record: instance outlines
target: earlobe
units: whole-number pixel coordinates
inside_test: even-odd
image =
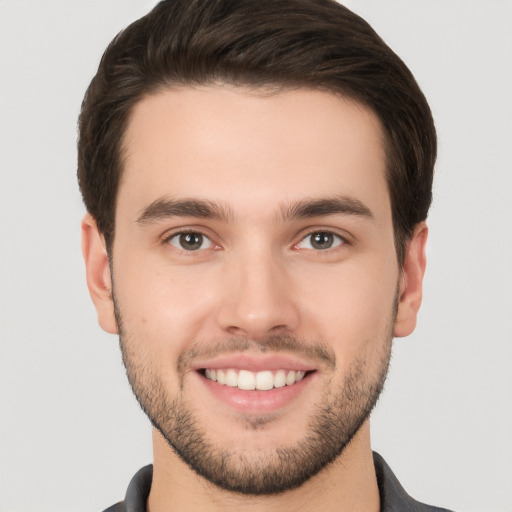
[[[81,224],[82,234],[82,251],[86,268],[86,275],[89,292],[97,311],[98,321],[101,327],[107,332],[114,334],[118,332],[117,324],[114,312],[114,304],[112,298],[112,283],[109,262],[104,238],[98,229],[95,220],[90,214],[86,214]]]
[[[425,252],[428,230],[427,225],[423,222],[417,225],[410,240],[407,245],[405,259],[399,289],[398,309],[394,332],[394,337],[402,337],[407,336],[413,332],[416,326],[417,315],[421,304],[422,298],[423,278],[426,266],[426,257]]]

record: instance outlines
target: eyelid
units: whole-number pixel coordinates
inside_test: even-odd
[[[210,249],[213,245],[212,240],[207,236],[197,232],[187,232],[183,233],[177,233],[168,238],[167,243],[180,250],[185,250],[183,251],[189,252],[185,248],[180,246],[180,237],[185,234],[200,235],[201,237],[202,245],[207,244],[206,247],[202,247],[195,249],[190,249],[190,252],[197,252],[203,250]]]
[[[351,245],[353,243],[348,235],[340,233],[339,231],[331,227],[331,228],[316,227],[308,229],[306,232],[301,233],[299,240],[293,244],[293,248],[300,249],[299,245],[307,238],[315,234],[322,233],[331,235],[336,238],[340,240],[340,242],[332,247],[326,249],[322,249],[308,248],[308,250],[312,250],[320,252],[327,252],[338,248],[347,245]]]
[[[216,236],[210,230],[200,226],[188,225],[170,229],[160,236],[160,243],[163,245],[170,245],[170,240],[182,234],[191,234],[196,233],[201,235],[211,242],[208,248],[191,251],[181,250],[188,253],[204,251],[210,249],[218,250],[222,248],[222,245],[216,241]],[[330,248],[324,250],[311,248],[313,250],[320,252],[327,252],[346,245],[353,245],[354,241],[350,235],[345,233],[340,233],[340,230],[332,227],[323,227],[313,227],[309,228],[296,237],[297,241],[292,244],[292,248],[300,249],[299,245],[308,237],[314,234],[320,233],[331,234],[342,242]],[[180,248],[173,245],[176,249],[180,250]]]
[[[163,245],[172,245],[175,249],[180,250],[187,253],[198,252],[210,249],[218,249],[221,247],[219,243],[215,241],[215,236],[208,230],[202,227],[194,226],[183,226],[171,229],[165,232],[160,238],[160,243]],[[204,249],[199,249],[195,251],[187,251],[170,243],[171,239],[183,234],[200,234],[206,239],[210,241],[210,246]]]

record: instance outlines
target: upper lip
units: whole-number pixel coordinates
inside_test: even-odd
[[[289,355],[276,353],[255,354],[245,353],[239,353],[235,354],[224,354],[215,358],[206,360],[196,360],[191,368],[196,371],[204,369],[223,369],[230,368],[239,370],[243,369],[255,372],[263,371],[267,370],[276,371],[281,369],[286,370],[290,370],[312,371],[318,368],[310,362],[302,360],[301,358]]]

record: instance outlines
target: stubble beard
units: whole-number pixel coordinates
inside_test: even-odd
[[[128,379],[136,398],[153,425],[162,435],[178,456],[194,471],[219,488],[245,495],[268,495],[280,493],[300,486],[338,458],[369,416],[382,391],[388,370],[391,352],[393,326],[395,322],[397,305],[395,300],[394,308],[384,339],[374,345],[380,354],[376,370],[369,371],[367,360],[356,360],[339,383],[331,386],[320,397],[308,422],[308,427],[302,439],[292,446],[278,447],[271,452],[249,453],[229,447],[223,448],[208,438],[208,434],[196,417],[192,406],[183,395],[183,380],[174,396],[166,389],[156,373],[146,362],[148,358],[140,353],[140,340],[132,339],[123,329],[122,317],[116,304],[116,314],[119,330],[120,345]],[[281,338],[289,351],[290,340],[295,340],[298,349],[303,343],[288,335]],[[258,430],[258,419],[246,422],[246,429]],[[272,336],[272,347],[279,344],[280,336]],[[233,346],[238,346],[243,342],[233,340]]]

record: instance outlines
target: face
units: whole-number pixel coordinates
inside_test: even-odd
[[[339,456],[366,419],[381,390],[388,366],[392,336],[411,332],[417,307],[424,238],[416,234],[402,274],[397,265],[390,204],[385,178],[385,155],[380,125],[374,114],[355,102],[319,91],[297,90],[270,95],[224,86],[161,91],[135,105],[124,140],[125,165],[119,189],[111,269],[92,220],[84,221],[84,244],[90,289],[97,306],[101,325],[110,332],[119,331],[128,378],[142,407],[175,452],[195,471],[222,488],[250,494],[270,494],[299,486]],[[113,281],[115,316],[110,290]]]

